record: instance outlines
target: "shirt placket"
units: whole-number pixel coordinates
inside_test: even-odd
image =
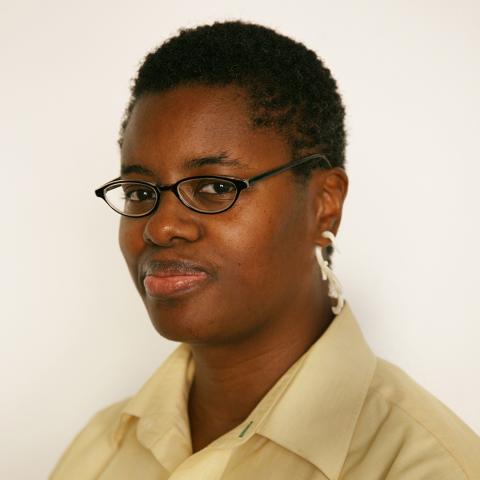
[[[220,480],[224,472],[232,455],[233,449],[211,449],[207,448],[189,457],[172,473],[168,480],[190,480],[194,479],[211,480]]]

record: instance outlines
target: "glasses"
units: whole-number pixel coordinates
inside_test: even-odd
[[[223,212],[231,208],[239,197],[241,191],[252,186],[256,182],[315,160],[323,160],[327,166],[322,168],[332,168],[328,159],[320,154],[315,154],[288,163],[248,179],[240,179],[232,177],[216,176],[195,176],[184,178],[171,185],[161,185],[139,180],[123,180],[119,177],[107,183],[95,190],[95,194],[106,202],[113,210],[122,215],[136,218],[148,215],[158,208],[161,192],[172,191],[184,206],[194,211],[205,214],[214,214]]]

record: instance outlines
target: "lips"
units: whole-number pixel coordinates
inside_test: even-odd
[[[199,274],[197,275],[169,276],[161,277],[151,275],[147,275],[144,280],[144,286],[146,291],[149,296],[171,296],[175,294],[184,293],[200,287],[209,277],[205,274]]]
[[[169,297],[183,295],[190,293],[206,285],[212,278],[211,272],[204,266],[186,259],[179,259],[161,260],[155,259],[145,263],[142,269],[142,278],[146,293],[152,297]]]

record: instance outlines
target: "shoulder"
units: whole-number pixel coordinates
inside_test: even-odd
[[[54,480],[80,478],[90,478],[90,475],[94,475],[97,468],[114,452],[116,447],[114,436],[114,432],[118,428],[122,412],[129,400],[128,398],[110,405],[102,409],[92,416],[83,428],[75,437],[62,455],[50,477],[50,480]]]
[[[377,456],[388,459],[388,479],[404,478],[469,479],[480,478],[480,438],[458,417],[436,398],[418,384],[402,370],[389,362],[379,358],[372,382],[363,407],[352,443],[353,448],[369,448],[365,455],[373,459]]]

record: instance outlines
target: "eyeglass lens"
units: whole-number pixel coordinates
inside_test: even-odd
[[[183,203],[198,211],[211,213],[224,210],[230,207],[237,197],[237,189],[234,183],[224,179],[206,178],[184,180],[186,181],[180,182],[177,188],[180,197]],[[109,187],[105,192],[105,199],[110,206],[119,213],[130,216],[139,216],[144,215],[152,211],[155,206],[157,197],[157,191],[152,187],[143,184],[132,182],[126,182]]]

